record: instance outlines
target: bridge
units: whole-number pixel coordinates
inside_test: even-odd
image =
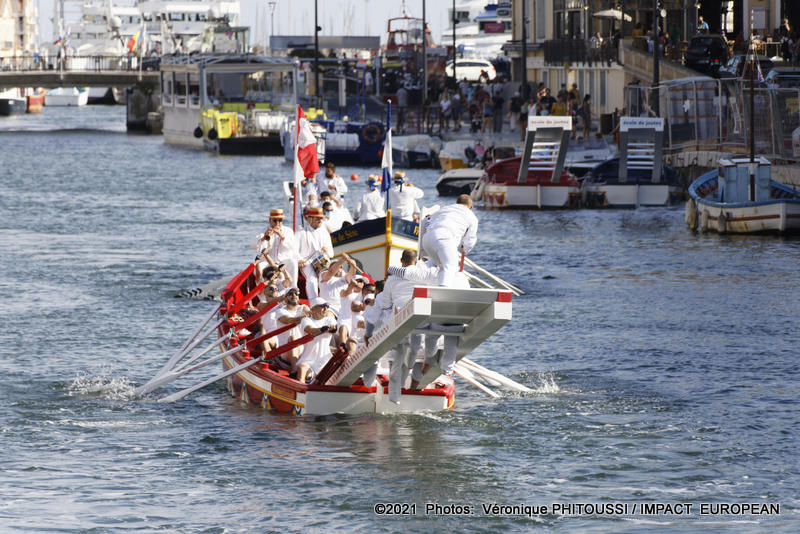
[[[152,85],[159,85],[159,58],[145,58],[142,62],[139,57],[111,56],[69,56],[65,58],[42,58],[38,56],[0,57],[0,88],[29,87],[39,87],[48,88],[81,86],[82,87],[126,87],[141,83]]]

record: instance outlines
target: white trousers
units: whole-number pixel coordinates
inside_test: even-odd
[[[319,284],[317,275],[313,268],[310,264],[308,264],[302,268],[302,269],[306,282],[306,293],[309,301],[310,301],[319,296]]]
[[[438,283],[439,286],[450,287],[454,287],[455,274],[459,271],[460,259],[459,242],[451,236],[439,234],[435,231],[423,234],[423,247],[425,252],[430,258],[440,269]]]

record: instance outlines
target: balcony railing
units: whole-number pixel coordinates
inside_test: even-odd
[[[596,65],[618,63],[618,50],[611,40],[605,41],[597,48],[592,48],[588,42],[580,39],[556,39],[543,42],[544,64],[551,65],[579,64]]]

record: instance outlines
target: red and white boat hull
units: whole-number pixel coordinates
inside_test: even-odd
[[[579,196],[579,188],[573,185],[551,184],[533,184],[529,185],[523,184],[505,184],[487,183],[483,190],[483,196],[484,206],[490,208],[511,209],[515,208],[526,209],[562,209],[576,206]]]

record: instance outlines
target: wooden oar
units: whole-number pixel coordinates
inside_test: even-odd
[[[140,396],[148,393],[165,385],[174,381],[188,373],[206,366],[235,353],[239,352],[245,348],[245,345],[240,345],[229,350],[212,357],[207,360],[193,366],[185,369],[168,372],[158,377],[133,391],[135,395]]]
[[[470,372],[465,370],[464,368],[456,367],[454,365],[453,371],[460,377],[475,387],[479,389],[491,397],[496,398],[501,396],[479,382],[472,376]]]
[[[316,337],[312,334],[306,334],[306,335],[273,350],[268,352],[260,357],[244,363],[220,374],[192,387],[180,391],[158,400],[158,402],[173,402],[181,399],[191,393],[238,372],[248,368],[256,363],[272,359],[295,348],[295,347],[306,343]],[[247,343],[254,342],[261,338],[257,338]],[[270,336],[269,334],[260,337]],[[286,325],[290,327],[295,325]]]
[[[467,258],[465,261],[466,265],[474,270],[479,274],[491,280],[505,288],[511,290],[517,297],[525,293],[522,290],[516,286],[502,279],[476,264],[475,262]]]
[[[263,361],[264,360],[260,357],[246,362],[223,373],[194,386],[183,390],[158,400],[158,402],[173,402],[179,400],[195,391],[203,388],[217,381],[239,372]]]
[[[527,393],[533,392],[533,390],[495,371],[491,370],[479,365],[468,358],[462,358],[459,362],[467,367],[471,372],[495,381],[509,388],[520,392]]]

